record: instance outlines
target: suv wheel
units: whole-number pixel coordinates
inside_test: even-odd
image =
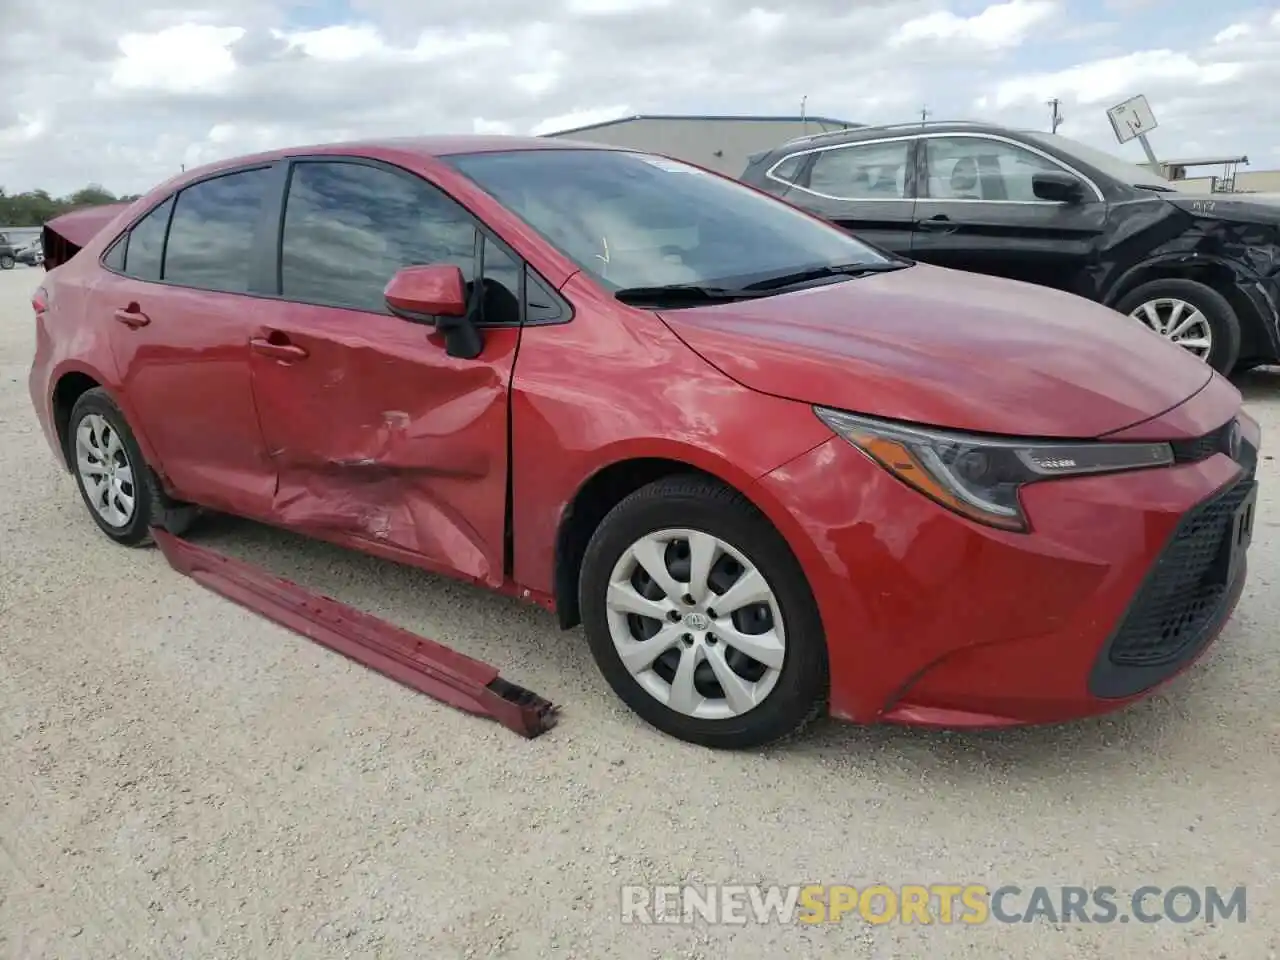
[[[1131,291],[1117,302],[1115,309],[1141,322],[1157,333],[1196,356],[1224,375],[1231,372],[1239,356],[1241,337],[1239,321],[1229,302],[1217,291],[1199,282],[1182,279],[1163,279],[1146,283]]]
[[[649,724],[686,742],[721,748],[753,748],[798,731],[825,708],[828,681],[825,639],[817,608],[803,571],[772,524],[739,494],[709,479],[684,476],[659,480],[624,499],[604,518],[586,550],[580,580],[580,602],[587,639],[597,665],[616,694]]]
[[[7,254],[0,254],[0,269],[7,270],[14,269],[16,260],[13,255],[5,253]]]

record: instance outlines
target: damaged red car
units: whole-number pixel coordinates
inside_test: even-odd
[[[34,300],[38,338],[29,384],[33,404],[54,453],[76,478],[91,519],[117,543],[141,544],[153,525],[179,532],[198,508],[237,514],[529,599],[553,611],[564,629],[580,624],[603,677],[638,715],[674,737],[723,748],[758,745],[795,731],[815,716],[958,727],[1053,722],[1109,711],[1138,699],[1192,663],[1221,631],[1245,584],[1260,433],[1233,385],[1185,351],[1108,308],[1045,288],[918,264],[875,248],[775,198],[693,166],[642,153],[558,140],[456,137],[321,146],[243,157],[179,176],[124,209],[66,217],[46,230],[47,278]]]

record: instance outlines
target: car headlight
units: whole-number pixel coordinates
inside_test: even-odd
[[[829,427],[899,479],[943,505],[974,520],[1007,530],[1024,531],[1029,527],[1019,501],[1019,489],[1027,484],[1063,476],[1109,473],[1170,465],[1174,459],[1170,444],[1155,442],[1105,442],[1041,441],[1018,438],[988,437],[890,422],[822,407],[813,407],[817,415]]]

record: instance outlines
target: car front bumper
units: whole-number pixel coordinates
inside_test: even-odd
[[[843,439],[835,438],[764,478],[761,482],[793,514],[803,531],[802,554],[826,629],[831,679],[831,714],[845,720],[953,727],[985,727],[1058,722],[1108,712],[1140,699],[1194,662],[1218,635],[1239,599],[1247,572],[1239,562],[1229,582],[1213,586],[1206,574],[1219,560],[1218,548],[1252,481],[1260,432],[1255,421],[1241,416],[1246,451],[1237,461],[1222,453],[1162,468],[1112,475],[1053,480],[1025,487],[1022,500],[1033,530],[1022,535],[985,527],[944,509],[879,468]]]

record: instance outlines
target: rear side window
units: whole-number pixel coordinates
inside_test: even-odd
[[[133,227],[127,238],[123,267],[123,272],[132,277],[148,281],[158,281],[161,277],[161,268],[166,230],[174,201],[170,198],[154,209]]]
[[[795,183],[806,158],[802,155],[796,155],[785,159],[770,171],[770,177],[789,183]]]
[[[270,181],[270,170],[259,169],[230,174],[198,183],[180,192],[170,227],[164,262],[163,280],[200,289],[242,293],[248,290],[254,238],[263,200]]]
[[[465,281],[474,279],[478,229],[465,210],[431,185],[413,176],[365,164],[327,161],[304,161],[293,166],[285,209],[281,254],[281,293],[286,299],[381,313],[387,312],[382,290],[399,269],[407,265],[452,264],[461,267]]]
[[[811,191],[836,199],[855,200],[867,199],[878,200],[906,198],[907,164],[910,146],[908,140],[893,141],[834,148],[817,153],[810,171],[808,186]]]

